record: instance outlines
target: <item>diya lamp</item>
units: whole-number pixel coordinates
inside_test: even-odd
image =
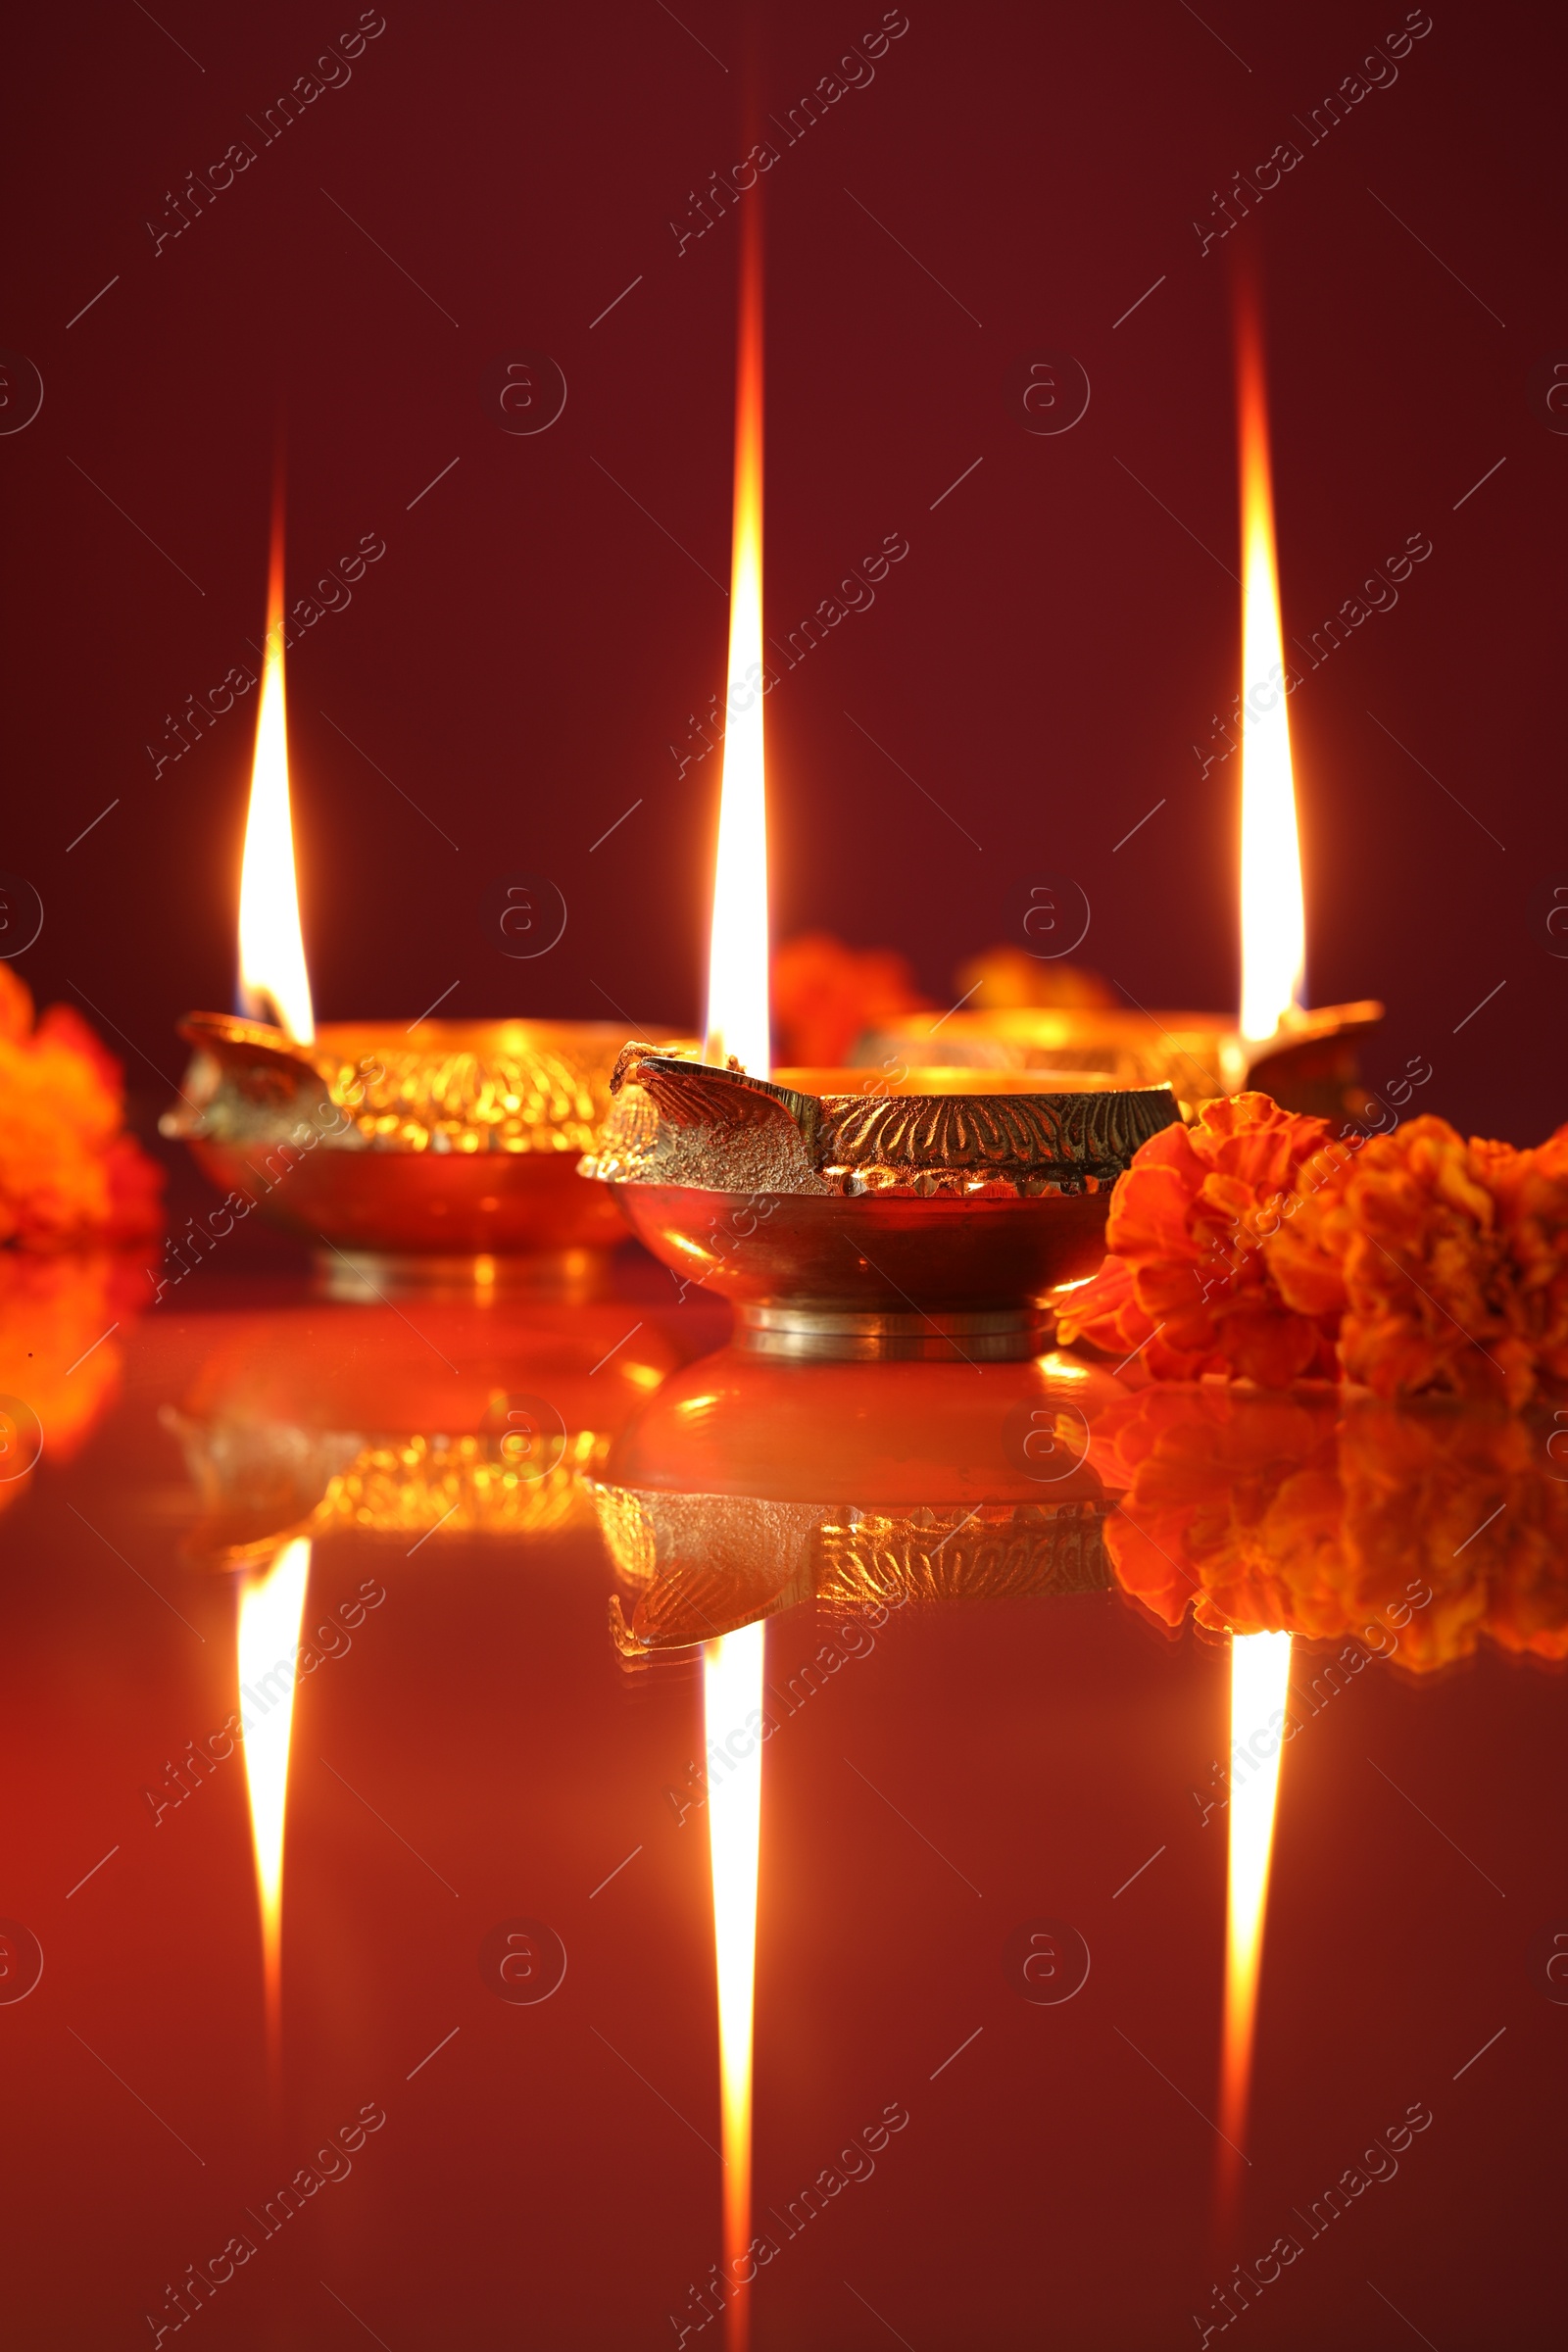
[[[1034,1353],[1046,1326],[1041,1295],[1099,1266],[1111,1187],[1141,1144],[1180,1114],[1168,1083],[1125,1089],[1101,1076],[1019,1069],[988,1077],[941,1065],[903,1069],[896,1078],[851,1070],[770,1068],[766,817],[762,704],[762,330],[760,258],[755,228],[742,241],[728,687],[710,942],[706,1044],[701,1057],[628,1044],[609,1081],[614,1103],[580,1172],[614,1198],[636,1237],[672,1271],[728,1298],[735,1311],[738,1344],[759,1352],[793,1355],[1016,1360]]]
[[[285,705],[281,511],[274,515],[267,631],[239,901],[239,1016],[192,1012],[178,1026],[193,1051],[180,1104],[164,1114],[161,1132],[185,1141],[212,1183],[292,1236],[315,1244],[324,1285],[340,1297],[376,1297],[387,1281],[449,1284],[484,1295],[509,1284],[583,1289],[623,1233],[608,1199],[578,1184],[572,1171],[610,1106],[610,1081],[625,1031],[613,1023],[514,1019],[315,1022],[299,909],[291,819]]]
[[[1086,1004],[1017,1005],[906,1016],[865,1042],[866,1059],[919,1057],[940,1026],[947,1056],[973,1066],[1013,1069],[1088,1067],[1110,1072],[1125,1086],[1169,1083],[1186,1103],[1250,1087],[1266,1092],[1288,1108],[1335,1118],[1365,1115],[1369,1099],[1359,1080],[1357,1046],[1381,1024],[1384,1007],[1373,1000],[1308,1009],[1303,1005],[1304,913],[1286,686],[1291,677],[1281,626],[1261,336],[1255,295],[1244,285],[1236,314],[1242,541],[1242,656],[1235,736],[1225,735],[1240,760],[1240,883],[1241,999],[1238,1016]]]

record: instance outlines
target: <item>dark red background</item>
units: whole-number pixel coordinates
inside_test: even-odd
[[[1433,29],[1229,241],[1200,258],[1192,224],[1405,18],[1400,6],[1046,8],[910,3],[910,29],[768,174],[768,628],[782,638],[890,530],[911,542],[869,612],[848,620],[769,700],[775,922],[904,947],[942,1001],[957,958],[1005,934],[1017,886],[1044,869],[1077,876],[1096,910],[1086,955],[1143,1004],[1234,1002],[1234,761],[1200,780],[1191,747],[1236,685],[1238,650],[1228,256],[1245,247],[1265,278],[1286,628],[1304,639],[1409,532],[1430,534],[1433,557],[1293,701],[1308,874],[1311,999],[1385,996],[1392,1020],[1367,1075],[1431,1058],[1433,1108],[1528,1141],[1568,1112],[1548,1038],[1568,985],[1532,906],[1561,858],[1556,599],[1567,447],[1529,409],[1530,368],[1568,340],[1560,291],[1562,32],[1540,8],[1437,5]],[[717,760],[677,773],[665,746],[723,677],[736,236],[732,218],[676,255],[690,191],[739,160],[744,14],[700,0],[589,9],[388,4],[385,33],[184,235],[152,252],[167,191],[207,168],[358,14],[283,1],[261,15],[169,0],[158,24],[133,6],[43,13],[11,37],[3,148],[9,254],[0,339],[42,370],[42,414],[1,447],[8,825],[2,864],[42,891],[48,921],[21,967],[43,998],[83,991],[130,1040],[149,1111],[178,1062],[173,1017],[231,998],[234,900],[255,698],[155,782],[145,745],[260,635],[273,427],[287,412],[291,595],[372,531],[388,552],[291,660],[291,720],[307,933],[319,1012],[414,1017],[457,981],[442,1009],[690,1018],[697,1010]],[[760,37],[764,107],[783,113],[882,12],[809,3],[768,12]],[[514,867],[552,875],[570,904],[567,935],[541,962],[504,963],[481,933],[485,886]],[[486,367],[517,347],[551,352],[570,391],[550,432],[510,438],[481,409]],[[1064,437],[1024,432],[1004,392],[1011,365],[1042,349],[1074,352],[1094,385],[1089,414]],[[844,715],[847,710],[983,845],[979,851]]]

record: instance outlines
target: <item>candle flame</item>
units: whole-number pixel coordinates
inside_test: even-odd
[[[1222,2175],[1232,2188],[1245,2141],[1254,2028],[1292,1646],[1289,1633],[1266,1632],[1233,1637],[1231,1648],[1231,1718],[1228,1913],[1221,2103]]]
[[[1241,863],[1242,1036],[1251,1042],[1271,1036],[1301,999],[1304,969],[1304,913],[1287,702],[1261,339],[1255,303],[1245,297],[1237,318],[1243,578]]]
[[[733,1055],[750,1074],[766,1078],[770,1072],[766,817],[763,737],[762,583],[762,299],[760,215],[753,205],[743,217],[739,309],[731,601],[721,789],[710,941],[705,1059],[722,1066]]]
[[[275,2075],[280,2051],[280,1994],[281,1901],[285,1812],[296,1662],[311,1560],[311,1541],[299,1539],[286,1544],[269,1568],[240,1589],[238,1631],[238,1681],[262,1931],[265,1998],[270,2053]]]
[[[750,2244],[754,1997],[760,1849],[761,1740],[765,1625],[760,1622],[707,1642],[704,1651],[705,1727],[718,2007],[723,2164],[723,2266],[728,2352],[746,2352],[750,2296],[739,2265]]]
[[[289,1037],[306,1044],[314,1038],[313,1008],[300,921],[290,808],[284,675],[283,563],[281,510],[274,518],[269,588],[268,620],[256,740],[242,864],[239,912],[239,992],[242,1011],[251,1018],[275,1021]]]

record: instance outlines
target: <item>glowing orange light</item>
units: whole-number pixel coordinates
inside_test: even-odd
[[[281,509],[274,516],[263,674],[242,866],[239,910],[239,992],[243,1010],[249,1017],[274,1021],[292,1038],[308,1044],[314,1037],[313,1008],[300,921],[290,808],[284,675],[283,558]]]
[[[269,1569],[240,1589],[238,1629],[238,1680],[262,1930],[265,1997],[270,2053],[275,2073],[280,2050],[280,1955],[284,1827],[296,1663],[311,1559],[311,1542],[297,1539],[284,1546]]]
[[[1235,2169],[1245,2148],[1252,2048],[1292,1645],[1289,1634],[1268,1632],[1233,1637],[1231,1651],[1231,1721],[1228,1917],[1220,2126],[1223,2135],[1220,2171],[1229,2190],[1234,2190]]]
[[[758,1622],[706,1643],[704,1654],[705,1723],[718,2005],[723,2163],[723,2275],[727,2291],[726,2329],[729,2352],[746,2352],[750,2299],[741,2263],[750,2243],[754,1996],[759,1873],[765,1625]]]
[[[705,1059],[722,1066],[733,1055],[755,1077],[770,1073],[766,813],[763,738],[762,582],[762,301],[760,217],[754,205],[743,217],[738,346],[731,603],[721,791],[710,940]]]
[[[1241,865],[1240,910],[1242,960],[1241,1034],[1250,1042],[1271,1036],[1300,1001],[1304,972],[1304,912],[1286,691],[1261,339],[1255,303],[1244,298],[1237,319],[1243,577]]]

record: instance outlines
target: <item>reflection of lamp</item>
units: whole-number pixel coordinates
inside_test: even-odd
[[[764,1690],[765,1626],[759,1622],[709,1642],[704,1650],[705,1754],[724,1753],[727,1769],[709,1777],[708,1803],[719,2036],[723,2182],[721,2235],[730,2298],[726,2311],[726,2335],[732,2352],[745,2352],[749,2301],[741,2270],[751,2237],[751,2201],[755,1977],[760,1858],[762,1751],[758,1730]]]
[[[281,1942],[283,1864],[288,1773],[295,1691],[293,1660],[299,1647],[311,1561],[311,1543],[293,1540],[282,1546],[272,1561],[240,1586],[237,1636],[237,1681],[240,1710],[246,1725],[243,1749],[251,1815],[262,1931],[264,1983],[269,2050],[275,2084],[281,2064]]]
[[[1231,1646],[1229,1829],[1226,1964],[1221,2083],[1220,2203],[1226,2214],[1233,2205],[1244,2154],[1282,1747],[1282,1729],[1290,1684],[1292,1640],[1288,1633],[1235,1634]]]
[[[1217,2223],[1228,2241],[1245,2147],[1280,1773],[1286,1744],[1363,1675],[1432,1679],[1482,1649],[1559,1667],[1568,1656],[1568,1480],[1553,1459],[1550,1406],[1525,1414],[1440,1397],[1398,1404],[1315,1384],[1279,1394],[1207,1383],[1160,1383],[1112,1398],[1094,1413],[1091,1458],[1118,1502],[1107,1523],[1107,1549],[1117,1585],[1172,1630],[1191,1618],[1203,1633],[1230,1637],[1230,1763],[1210,1801],[1228,1808],[1229,1878],[1219,2119]],[[1304,1659],[1293,1693],[1292,1649]]]
[[[620,1587],[610,1602],[615,1647],[630,1662],[683,1649],[808,1600],[842,1613],[1103,1590],[1110,1578],[1102,1547],[1103,1489],[1087,1460],[1086,1403],[1115,1384],[1058,1358],[977,1369],[916,1362],[889,1365],[870,1383],[849,1365],[779,1366],[733,1348],[684,1368],[633,1414],[613,1443],[594,1494]]]
[[[195,1051],[179,1106],[164,1115],[163,1133],[186,1140],[210,1180],[287,1232],[319,1246],[326,1277],[347,1296],[362,1295],[366,1276],[454,1280],[487,1290],[510,1280],[580,1283],[594,1270],[589,1250],[613,1246],[621,1230],[608,1200],[574,1182],[572,1171],[609,1106],[609,1078],[625,1030],[599,1021],[444,1020],[315,1024],[296,885],[285,711],[281,511],[274,515],[267,637],[240,894],[239,954],[242,1017],[194,1012],[179,1027]]]
[[[521,1329],[429,1302],[416,1332],[393,1309],[304,1309],[237,1317],[177,1410],[164,1416],[181,1442],[203,1505],[184,1546],[195,1558],[229,1566],[266,1562],[290,1538],[353,1531],[444,1541],[477,1534],[536,1537],[593,1524],[583,1478],[603,1464],[613,1429],[673,1366],[674,1352],[649,1325],[627,1333],[627,1309],[539,1303]]]

